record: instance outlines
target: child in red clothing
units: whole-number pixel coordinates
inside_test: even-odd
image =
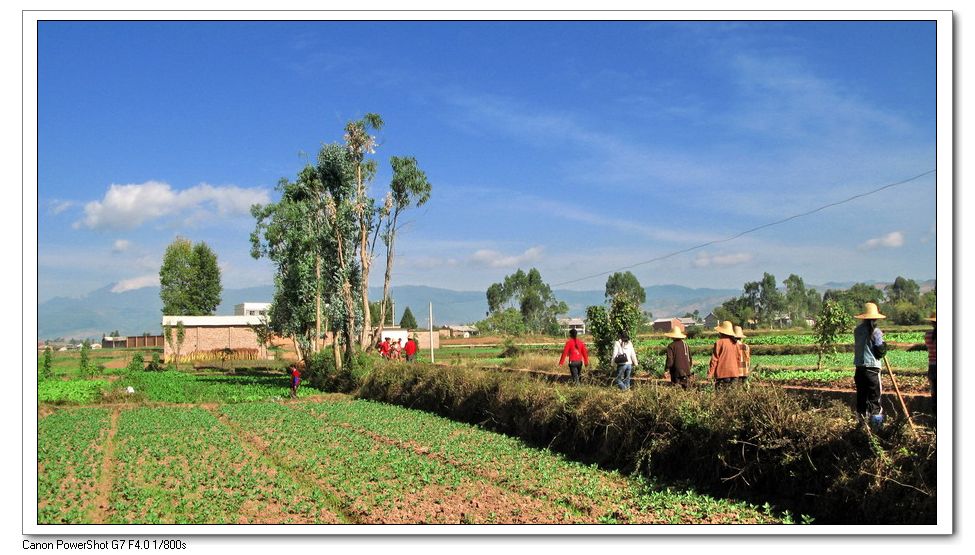
[[[291,366],[291,398],[297,398],[297,392],[301,379],[301,369],[303,366],[303,362],[299,361]]]

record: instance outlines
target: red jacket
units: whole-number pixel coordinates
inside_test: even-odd
[[[407,355],[411,355],[415,354],[417,350],[417,344],[413,339],[409,339],[405,345],[404,350]]]
[[[587,350],[584,342],[583,342],[577,338],[574,339],[570,338],[565,345],[559,362],[559,366],[563,364],[568,356],[569,362],[574,362],[583,361],[585,366],[589,366]]]

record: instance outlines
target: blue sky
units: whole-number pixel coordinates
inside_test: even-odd
[[[632,265],[935,169],[935,23],[919,22],[41,22],[38,33],[38,301],[60,295],[77,296],[112,283],[119,291],[157,283],[162,252],[177,234],[212,245],[220,260],[228,289],[272,283],[271,265],[249,258],[250,203],[276,200],[275,184],[282,177],[292,178],[323,142],[341,141],[343,124],[374,111],[386,120],[376,155],[380,170],[371,192],[380,197],[387,190],[390,156],[415,156],[434,186],[429,204],[408,213],[398,246],[393,282],[480,291],[519,268],[538,267],[547,282],[573,289],[602,289],[607,278],[575,279]],[[935,277],[935,179],[931,176],[744,237],[632,269],[642,283],[737,288],[769,271],[780,280],[795,272],[809,282]],[[372,273],[374,286],[382,283],[382,255]]]

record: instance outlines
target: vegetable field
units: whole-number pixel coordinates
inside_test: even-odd
[[[145,407],[61,408],[38,419],[38,523],[263,523],[323,523],[780,523],[790,518],[753,505],[708,497],[686,489],[675,489],[573,462],[548,451],[529,447],[517,440],[417,411],[365,401],[335,397],[329,400]]]

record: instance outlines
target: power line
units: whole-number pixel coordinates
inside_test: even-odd
[[[874,194],[893,187],[911,182],[928,175],[935,173],[936,168],[904,180],[888,184],[872,190],[854,195],[845,199],[827,204],[814,209],[778,220],[757,226],[728,237],[703,243],[698,245],[676,251],[644,261],[616,269],[598,273],[552,285],[553,288],[570,284],[613,273],[662,260],[708,246],[733,240],[756,231],[784,223],[795,219],[813,214],[828,208],[840,205],[862,197]]]
[[[887,184],[869,191],[854,195],[839,201],[829,203],[813,209],[754,227],[724,238],[710,241],[626,266],[598,273],[551,285],[552,288],[558,287],[633,268],[672,257],[712,245],[731,241],[751,233],[819,212],[826,209],[847,203],[860,198],[878,193],[887,189],[912,182],[923,177],[936,173],[936,168],[900,181]],[[472,301],[458,301],[439,303],[440,306],[451,306],[485,301]]]

